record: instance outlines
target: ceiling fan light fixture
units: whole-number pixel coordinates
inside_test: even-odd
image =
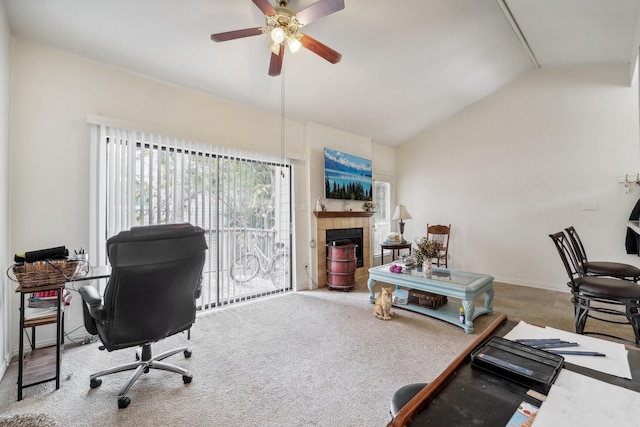
[[[294,36],[291,36],[287,37],[287,45],[289,49],[292,53],[296,53],[302,46],[302,45],[298,38]]]
[[[269,76],[280,76],[286,43],[291,53],[295,53],[302,47],[306,48],[332,64],[338,63],[341,58],[341,54],[309,36],[299,31],[308,24],[326,16],[344,9],[344,0],[318,0],[296,13],[288,7],[288,0],[252,0],[264,15],[266,26],[211,34],[211,41],[220,42],[265,34],[269,34],[271,41],[270,45],[271,55],[269,70]]]
[[[279,26],[272,29],[270,35],[271,33],[271,39],[272,39],[274,43],[276,43],[281,44],[279,43],[285,42],[284,41],[286,37],[285,30],[281,27]]]

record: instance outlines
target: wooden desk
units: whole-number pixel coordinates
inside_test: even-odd
[[[386,249],[391,250],[392,256],[392,263],[395,259],[396,251],[399,257],[400,253],[400,249],[411,249],[411,242],[406,242],[404,243],[381,243],[381,265],[385,264],[384,263],[384,250]]]
[[[431,383],[426,386],[399,411],[387,427],[397,427],[446,426],[469,425],[480,426],[504,426],[523,400],[539,406],[540,402],[526,395],[529,388],[470,366],[470,354],[479,345],[492,335],[503,336],[515,326],[518,322],[508,320],[505,315],[501,315]],[[566,369],[625,388],[640,392],[640,351],[629,346],[628,357],[632,380],[624,379],[565,362]]]

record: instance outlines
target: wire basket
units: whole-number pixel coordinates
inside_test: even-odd
[[[74,275],[78,266],[78,261],[74,260],[47,260],[13,266],[13,273],[19,284],[23,287],[34,287],[50,285],[56,285],[65,283],[71,279]]]

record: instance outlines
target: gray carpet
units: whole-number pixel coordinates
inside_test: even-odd
[[[55,427],[59,425],[53,418],[45,414],[18,414],[11,416],[4,416],[0,417],[0,427]]]
[[[459,327],[408,311],[396,309],[392,321],[374,319],[365,284],[360,282],[352,292],[320,290],[286,294],[224,308],[200,315],[193,329],[190,342],[183,333],[156,344],[154,353],[188,343],[194,352],[189,360],[177,354],[166,361],[189,368],[195,376],[192,383],[184,386],[181,376],[161,371],[154,371],[138,380],[129,393],[133,403],[126,409],[117,409],[116,394],[128,375],[124,373],[103,377],[103,385],[90,390],[88,378],[91,372],[133,360],[133,349],[113,352],[98,351],[98,343],[66,349],[63,356],[61,389],[55,392],[53,381],[25,389],[23,401],[16,402],[17,363],[13,363],[0,384],[0,411],[5,417],[18,414],[46,414],[64,426],[111,425],[133,426],[144,425],[310,426],[383,426],[389,421],[388,404],[392,392],[406,383],[431,381],[498,315],[482,316],[476,320],[476,334],[468,335]],[[571,330],[570,295],[496,284],[494,310],[531,321]]]

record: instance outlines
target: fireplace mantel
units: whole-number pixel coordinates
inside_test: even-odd
[[[373,216],[376,212],[356,211],[313,211],[314,215],[318,218],[328,218],[349,217],[369,217]]]

